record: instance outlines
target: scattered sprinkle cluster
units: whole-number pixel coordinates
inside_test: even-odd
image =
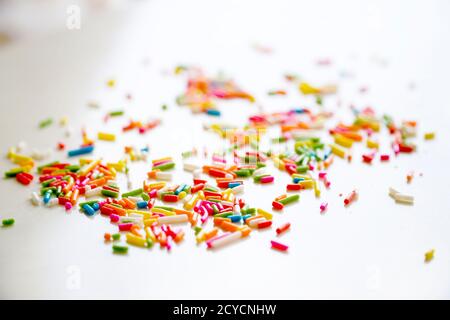
[[[76,209],[88,216],[101,215],[117,227],[117,233],[104,233],[104,241],[111,244],[115,254],[127,254],[129,245],[151,249],[156,244],[168,250],[183,241],[186,230],[179,224],[189,224],[198,244],[205,243],[208,249],[218,248],[247,237],[254,231],[273,228],[274,215],[265,208],[248,203],[243,197],[245,183],[272,184],[276,182],[269,163],[277,170],[289,175],[291,180],[285,187],[285,192],[272,199],[272,210],[279,211],[300,201],[300,194],[309,190],[319,199],[323,188],[328,189],[332,186],[328,173],[336,157],[351,162],[357,159],[368,165],[390,161],[401,153],[414,153],[417,148],[413,141],[417,134],[417,122],[408,120],[397,124],[389,115],[379,115],[370,107],[360,109],[351,106],[353,121],[346,123],[340,122],[330,127],[329,122],[336,119],[333,113],[325,110],[322,105],[325,96],[334,95],[338,89],[336,85],[315,86],[300,80],[296,75],[284,75],[289,85],[294,84],[301,94],[315,96],[317,108],[299,108],[271,113],[260,112],[248,118],[247,124],[242,127],[219,123],[205,125],[205,130],[213,132],[230,144],[229,148],[211,154],[210,160],[201,166],[189,161],[200,154],[195,148],[182,153],[182,169],[192,174],[192,181],[176,182],[171,171],[177,166],[172,156],[148,161],[150,150],[148,146],[138,149],[126,145],[123,158],[115,162],[106,163],[99,159],[84,158],[94,152],[96,142],[82,130],[80,145],[67,151],[67,158],[82,157],[72,163],[55,161],[35,167],[37,162],[47,158],[48,154],[35,151],[28,155],[22,153],[23,145],[11,148],[7,156],[15,166],[3,174],[7,178],[14,178],[26,187],[36,180],[41,188],[31,194],[32,205],[45,207],[62,206],[68,211]],[[174,74],[187,76],[186,91],[177,98],[178,105],[188,106],[194,112],[220,117],[221,113],[216,102],[220,99],[243,99],[253,103],[255,98],[238,87],[234,81],[222,77],[208,78],[200,69],[184,66],[177,66]],[[143,178],[139,188],[131,188],[128,164],[135,160],[149,164],[147,176]],[[157,119],[147,122],[132,120],[123,126],[123,134],[134,129],[143,134],[160,125],[161,121]],[[277,239],[270,242],[271,248],[285,252],[289,247],[277,240],[292,227],[290,223],[277,225],[275,235]],[[390,188],[389,195],[398,203],[413,205],[414,197]],[[353,188],[346,192],[342,205],[348,207],[358,199],[358,191]],[[97,140],[108,143],[117,141],[116,134],[102,130],[97,133]],[[127,190],[121,190],[117,181],[118,175],[125,175],[129,181]],[[105,124],[112,117],[121,117],[126,113],[123,109],[105,114]],[[365,145],[365,152],[355,157],[351,148],[357,143]],[[332,209],[326,201],[321,201],[317,211],[323,214]],[[269,96],[287,95],[287,90],[276,89],[268,92]],[[53,118],[39,122],[39,128],[43,129],[54,124]],[[380,143],[383,129],[387,133],[389,149]],[[425,261],[430,262],[434,254],[434,250],[425,253]],[[3,219],[3,226],[12,226],[15,219]],[[424,140],[434,139],[435,133],[424,133]],[[58,141],[57,150],[65,150],[67,145]],[[113,89],[117,81],[107,80],[107,86]],[[408,173],[407,182],[412,183],[414,173]],[[329,60],[321,60],[318,65],[329,65]],[[276,136],[270,137],[269,130],[276,130]],[[60,124],[65,126],[68,119],[61,119]],[[90,106],[97,109],[99,104],[91,102]],[[208,156],[208,150],[204,149],[204,156]],[[258,46],[256,50],[266,50]]]

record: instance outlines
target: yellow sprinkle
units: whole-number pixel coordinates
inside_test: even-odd
[[[60,126],[64,126],[67,125],[68,121],[68,118],[65,116],[61,118],[59,124],[60,122]]]
[[[205,233],[206,233],[203,229],[196,237],[196,242],[199,243],[203,242],[205,239]]]
[[[144,229],[146,234],[146,238],[149,239],[150,239],[154,242],[156,242],[156,237],[153,232],[149,226],[146,226]],[[155,220],[156,222],[156,219]]]
[[[373,149],[378,149],[379,147],[379,143],[376,141],[369,139],[367,141],[367,147]]]
[[[352,147],[353,142],[354,141],[341,135],[338,134],[334,136],[334,139],[335,143],[344,147],[348,148]]]
[[[260,208],[258,208],[257,211],[258,214],[263,216],[268,220],[272,220],[273,214],[270,213]]]
[[[320,191],[319,185],[317,181],[318,180],[314,180],[313,182],[314,192],[316,197],[320,197],[321,193],[321,189]]]
[[[95,160],[97,161],[92,161],[92,162],[86,165],[86,167],[81,168],[80,171],[80,175],[84,176],[93,170],[99,164],[101,160]]]
[[[278,157],[274,157],[273,160],[273,162],[274,166],[280,170],[285,170],[285,167],[284,162],[281,161]]]
[[[143,238],[141,238],[131,233],[127,233],[126,235],[126,239],[127,243],[141,247],[145,247],[146,245],[146,240]]]
[[[152,225],[157,221],[157,218],[152,218],[150,219],[146,219],[144,220],[144,224],[147,228],[148,227]]]
[[[98,138],[99,140],[108,141],[115,141],[116,137],[114,134],[102,132],[99,132],[98,134]]]
[[[314,187],[314,180],[302,180],[304,181],[300,181],[297,183],[306,189],[310,189]]]
[[[431,261],[432,259],[433,261],[435,250],[433,249],[425,253],[425,262],[427,263]]]
[[[116,82],[114,79],[111,79],[106,82],[108,83],[106,83],[108,87],[112,87],[111,88],[115,86]]]
[[[192,210],[192,209],[195,205],[196,201],[197,203],[198,197],[199,199],[198,193],[196,194],[188,201],[184,204],[184,209],[188,210]]]
[[[433,132],[429,132],[424,134],[424,139],[427,140],[433,140],[435,137],[435,133]]]
[[[162,188],[166,186],[166,182],[162,181],[164,182],[160,182],[152,183],[147,185],[148,190],[157,189]]]
[[[179,193],[178,196],[180,200],[186,197],[187,193],[184,191],[183,191]]]
[[[330,144],[330,146],[332,153],[339,157],[344,158],[345,158],[346,153],[345,150],[344,150],[335,144]]]
[[[299,90],[304,94],[306,95],[311,94],[320,94],[321,92],[321,90],[319,88],[311,86],[311,85],[305,82],[301,82],[299,86]]]
[[[116,162],[118,163],[107,163],[107,167],[110,169],[112,169],[116,170],[120,172],[124,171],[125,167],[125,163],[121,162]]]
[[[21,165],[20,164],[34,163],[33,159],[30,157],[23,155],[14,153],[10,153],[9,156],[9,157],[13,163]]]
[[[95,160],[84,158],[80,158],[79,161],[80,166],[82,166],[86,164],[92,163]]]

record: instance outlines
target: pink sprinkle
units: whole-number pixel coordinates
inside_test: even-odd
[[[111,214],[110,217],[110,221],[114,223],[118,222],[119,220],[119,215],[115,214]]]
[[[264,176],[266,177],[262,177],[260,181],[260,182],[264,184],[265,183],[270,183],[274,181],[274,177],[272,176]]]
[[[288,246],[278,242],[271,240],[271,245],[272,249],[274,249],[285,252],[286,250],[287,252]]]
[[[72,209],[72,205],[68,200],[65,204],[65,208],[67,212],[68,211]]]
[[[149,196],[152,198],[156,198],[157,196],[157,189],[153,189],[149,192]]]
[[[166,246],[167,250],[170,251],[171,251],[172,245],[171,237],[167,237]]]
[[[164,164],[171,162],[171,160],[161,160],[163,161],[158,161],[153,163],[153,166],[156,166]]]
[[[327,174],[326,172],[319,172],[319,176],[318,174],[319,179],[325,179]]]
[[[217,162],[226,163],[226,159],[217,155],[213,155],[212,158],[212,160]]]
[[[324,213],[325,210],[327,210],[328,204],[329,203],[325,202],[320,205],[320,209],[321,213]]]

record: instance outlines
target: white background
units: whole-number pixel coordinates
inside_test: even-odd
[[[243,125],[248,115],[262,111],[285,110],[298,106],[316,108],[312,100],[303,96],[283,79],[284,72],[292,72],[313,83],[338,83],[338,97],[325,99],[325,108],[349,121],[349,105],[374,107],[380,114],[387,112],[398,120],[419,120],[418,152],[412,155],[402,155],[390,163],[367,165],[360,163],[359,155],[365,148],[355,149],[355,161],[351,164],[336,160],[329,173],[332,186],[318,201],[310,191],[302,193],[300,202],[274,215],[275,226],[290,221],[293,229],[279,240],[291,246],[287,255],[269,249],[275,231],[253,232],[250,238],[216,252],[197,247],[192,233],[187,229],[186,240],[168,253],[158,248],[147,250],[131,247],[127,256],[112,255],[110,246],[103,243],[103,233],[116,231],[101,215],[91,219],[75,211],[67,213],[61,208],[33,208],[27,199],[36,186],[24,187],[13,180],[0,180],[0,218],[15,217],[14,227],[0,229],[0,298],[102,298],[191,299],[408,298],[450,298],[450,291],[449,142],[450,105],[448,100],[450,1],[136,1],[83,16],[81,30],[67,30],[64,21],[52,32],[13,43],[0,49],[0,145],[2,152],[24,140],[30,148],[53,149],[52,159],[65,160],[65,154],[55,150],[58,140],[74,148],[81,143],[80,128],[84,125],[92,138],[100,130],[116,132],[131,118],[145,120],[156,117],[163,120],[163,126],[142,136],[134,132],[121,135],[116,143],[97,142],[95,155],[109,161],[120,159],[123,145],[150,146],[150,159],[176,154],[180,169],[179,153],[193,147],[220,145],[217,137],[202,131],[202,124],[217,120],[203,115],[192,115],[188,109],[176,106],[173,99],[184,90],[185,77],[173,77],[172,70],[178,64],[200,65],[210,76],[222,71],[256,96],[258,103],[252,105],[242,101],[220,103],[224,121]],[[288,175],[274,171],[276,180],[273,186],[254,186],[249,180],[244,197],[250,205],[270,209],[271,200],[284,191]],[[416,197],[415,206],[398,206],[386,193],[390,185]],[[140,163],[130,168],[134,184],[138,187],[151,165]],[[344,208],[338,193],[349,193],[354,188],[359,189],[360,199],[349,208]],[[67,115],[74,134],[68,140],[56,121]],[[251,48],[254,42],[275,48],[273,54],[264,56]],[[126,109],[126,116],[103,123],[105,112]],[[267,97],[266,91],[279,88],[288,89],[288,97]],[[38,130],[37,123],[51,115],[56,123],[48,129]],[[433,247],[436,251],[435,259],[429,264],[424,264],[424,253]],[[424,142],[422,136],[425,131],[437,131],[436,141]],[[315,60],[326,57],[334,61],[330,67],[318,67]],[[325,200],[329,202],[329,212],[320,216],[318,206]],[[179,169],[176,182],[189,182],[191,177]],[[413,169],[416,173],[413,183],[407,186],[404,176]],[[5,157],[0,160],[2,173],[12,167]],[[87,101],[100,101],[100,110],[88,109]],[[387,136],[381,134],[382,150],[389,150]],[[118,85],[113,89],[106,87],[105,81],[115,78]],[[359,92],[361,85],[370,88],[366,95]],[[169,111],[161,112],[162,103],[168,103]],[[124,99],[127,93],[134,95],[131,101]],[[335,118],[327,126],[337,124]]]

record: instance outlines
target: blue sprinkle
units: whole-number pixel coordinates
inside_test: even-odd
[[[148,207],[148,205],[147,201],[140,201],[136,203],[136,204],[138,208],[143,209]]]
[[[297,183],[301,181],[304,181],[306,179],[297,177],[293,179],[293,183]]]
[[[52,192],[51,191],[47,191],[44,195],[43,201],[45,205],[46,204],[50,201],[50,200]]]
[[[94,146],[88,146],[77,149],[68,151],[68,156],[70,157],[87,154],[92,152],[94,150]]]
[[[94,209],[88,204],[84,204],[82,207],[87,216],[93,216],[95,213]]]
[[[238,186],[241,185],[239,182],[230,182],[228,185],[229,188],[233,188]]]
[[[183,184],[177,188],[174,193],[176,195],[177,195],[181,192],[186,188],[186,184]]]
[[[205,112],[209,115],[214,116],[220,116],[221,114],[219,110],[211,109],[209,109]]]
[[[233,222],[239,222],[242,218],[242,216],[240,215],[232,215],[227,217]]]
[[[96,211],[98,211],[100,207],[99,203],[94,203],[93,205],[92,203],[92,208]]]

